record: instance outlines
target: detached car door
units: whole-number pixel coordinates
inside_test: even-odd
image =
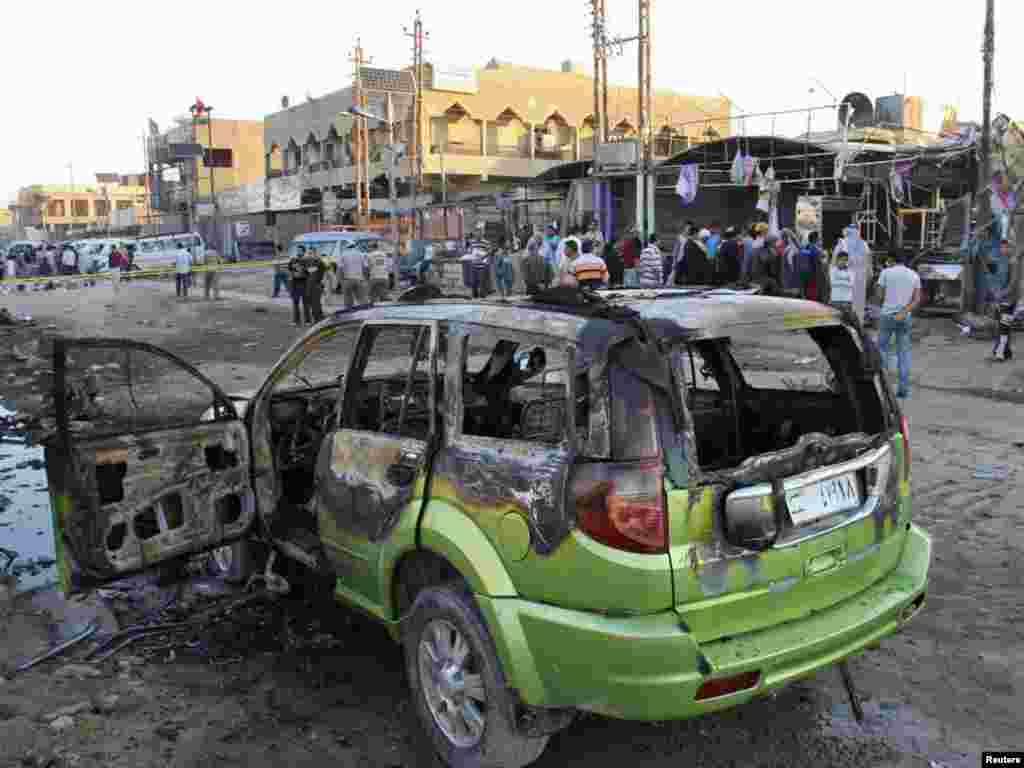
[[[54,397],[57,429],[46,445],[46,460],[54,522],[55,548],[61,582],[66,592],[78,592],[170,560],[207,551],[246,535],[254,521],[255,506],[250,474],[250,449],[246,428],[227,395],[191,365],[158,348],[139,342],[111,339],[57,339],[54,348]]]

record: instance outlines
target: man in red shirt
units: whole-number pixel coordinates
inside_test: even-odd
[[[123,268],[127,266],[127,254],[120,244],[113,247],[109,260],[109,266],[111,278],[111,282],[115,295],[119,292],[121,273]]]
[[[635,232],[627,232],[624,237],[622,254],[624,269],[624,285],[627,287],[639,287],[639,276],[637,268],[640,256],[642,245]]]

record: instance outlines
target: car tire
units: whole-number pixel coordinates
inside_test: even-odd
[[[527,736],[516,730],[516,705],[509,693],[493,640],[471,595],[461,584],[425,589],[418,594],[403,632],[403,647],[414,710],[437,756],[451,768],[520,768],[537,761],[546,746],[549,736]]]
[[[244,538],[210,552],[209,569],[211,574],[229,584],[246,584],[250,577],[263,569],[266,559],[265,547],[257,541],[249,538]]]

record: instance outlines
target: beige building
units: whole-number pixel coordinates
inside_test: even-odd
[[[79,185],[32,185],[18,191],[15,209],[19,214],[18,226],[40,228],[50,237],[57,239],[86,234],[129,231],[141,225],[145,218],[147,201],[144,175],[97,174],[95,183]]]
[[[555,71],[493,61],[481,68],[456,69],[428,64],[424,66],[422,133],[424,185],[439,200],[443,191],[451,201],[465,195],[503,191],[563,163],[592,158],[595,128],[592,78],[569,61]],[[265,201],[271,211],[323,212],[327,220],[355,205],[353,187],[356,176],[350,132],[351,121],[337,118],[354,105],[351,87],[277,111],[264,119],[264,143],[267,149]],[[656,90],[653,95],[654,157],[666,158],[705,138],[710,122],[721,137],[728,134],[731,105],[726,98],[707,98]],[[396,141],[415,145],[414,80],[411,70],[362,69],[369,112],[385,116],[390,100]],[[635,136],[638,124],[636,88],[611,86],[608,97],[609,125],[613,138]],[[384,144],[389,140],[386,126],[370,125],[370,175],[373,197],[386,197]],[[397,173],[403,180],[413,176],[415,165],[411,157],[401,163]],[[402,183],[400,195],[409,191]]]

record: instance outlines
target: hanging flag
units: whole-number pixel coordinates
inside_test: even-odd
[[[697,193],[699,181],[699,172],[697,164],[688,164],[681,166],[678,182],[677,180],[676,191],[682,200],[684,206],[690,205],[694,200]]]

